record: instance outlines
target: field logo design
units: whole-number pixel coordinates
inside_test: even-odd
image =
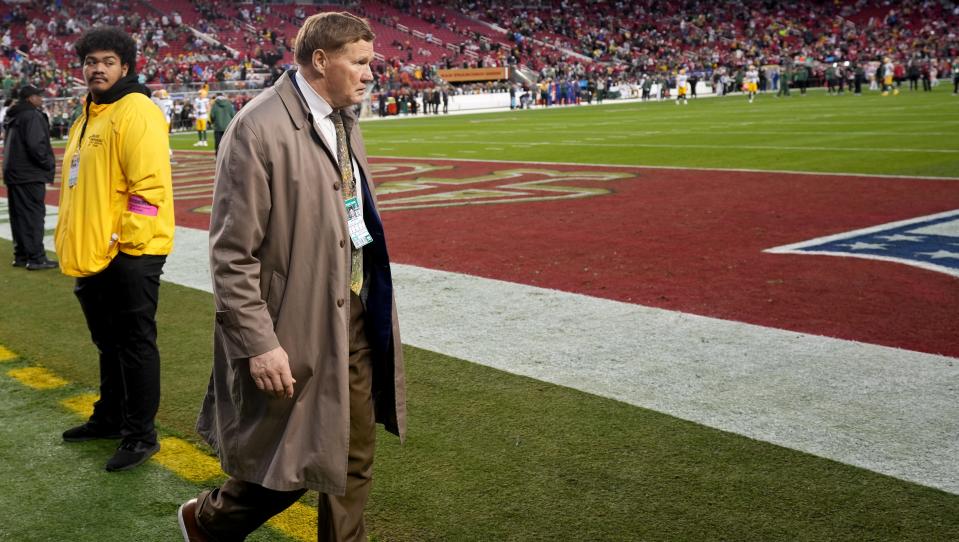
[[[419,174],[453,169],[453,166],[438,166],[414,163],[382,163],[372,165],[374,178],[387,180],[378,184],[376,193],[382,210],[391,210],[540,201],[581,198],[611,193],[608,188],[583,185],[587,183],[604,182],[634,177],[636,173],[582,170],[562,170],[533,167],[524,167],[496,170],[485,174],[475,166],[467,169],[457,165],[457,172],[481,173],[473,176],[461,177],[419,176]],[[399,179],[395,177],[412,177],[407,179]],[[479,163],[480,169],[487,164]]]
[[[959,277],[959,209],[946,212],[877,226],[769,249],[764,252],[782,254],[814,254],[853,257],[898,262]]]
[[[200,151],[178,151],[174,151],[172,176],[175,200],[198,200],[207,201],[212,199],[213,194],[215,161],[211,160],[211,156]]]
[[[391,161],[370,163],[371,175],[377,182],[376,191],[380,211],[471,205],[528,202],[579,198],[610,194],[610,189],[595,185],[596,183],[637,177],[635,172],[618,172],[593,169],[559,169],[536,167],[516,167],[490,171],[493,167],[503,165],[480,162],[468,164],[441,165],[419,162]],[[212,171],[202,172],[202,165],[196,157],[186,155],[181,159],[179,169],[174,172],[174,193],[177,200],[202,200],[204,204],[191,210],[196,213],[209,214],[213,192]]]

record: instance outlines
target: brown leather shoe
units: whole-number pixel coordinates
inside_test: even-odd
[[[203,531],[196,519],[197,498],[193,498],[182,504],[178,510],[178,522],[185,542],[210,542],[211,540]]]

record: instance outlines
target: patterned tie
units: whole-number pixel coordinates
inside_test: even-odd
[[[337,143],[337,156],[345,201],[356,197],[356,181],[353,175],[352,164],[343,121],[339,111],[334,111],[330,116],[335,128]],[[350,288],[352,292],[358,295],[362,287],[363,279],[363,267],[362,250],[354,247],[351,254],[351,261]]]

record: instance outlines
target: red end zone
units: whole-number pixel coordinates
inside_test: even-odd
[[[959,357],[955,310],[959,303],[959,280],[952,276],[896,263],[826,256],[764,253],[768,248],[959,208],[959,181],[775,173],[707,171],[421,159],[373,158],[371,164],[394,261],[743,322]],[[178,225],[206,228],[212,192],[212,157],[210,152],[175,151],[174,179]]]

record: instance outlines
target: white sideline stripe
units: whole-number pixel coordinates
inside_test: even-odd
[[[393,269],[404,342],[413,346],[665,413],[673,416],[959,494],[959,442],[956,431],[959,413],[955,392],[959,379],[959,359],[762,327],[454,273],[394,263]],[[166,265],[166,280],[210,292],[206,231],[177,228],[177,247]]]
[[[602,141],[612,138],[628,138],[636,136],[678,135],[701,134],[715,135],[715,128],[727,128],[732,125],[739,126],[761,126],[766,123],[750,121],[721,124],[697,124],[695,129],[684,127],[677,129],[670,128],[656,129],[648,129],[655,124],[647,122],[642,129],[617,129],[617,134],[607,134],[607,130],[577,129],[577,134],[581,135],[592,134],[604,134],[599,138],[584,138],[585,141]],[[768,130],[762,130],[750,129],[748,134],[740,134],[745,136],[764,135],[807,135],[822,136],[822,131]],[[904,132],[900,130],[896,132],[897,137],[919,137],[952,136],[954,132],[934,132],[930,131],[914,132]],[[450,134],[445,134],[441,136],[430,136],[428,141],[448,141],[456,139],[461,139],[472,142],[475,135],[471,134],[456,135]],[[842,131],[841,136],[888,136],[890,131]],[[528,130],[505,129],[501,130],[483,130],[485,135],[503,135],[528,134]],[[635,125],[633,120],[592,123],[591,126],[630,126]],[[557,123],[553,124],[543,123],[539,125],[545,129],[553,128],[564,129],[570,125],[563,123]],[[375,141],[393,139],[378,135],[374,137],[364,137],[368,141]]]
[[[574,141],[554,141],[537,143],[537,145],[548,146],[584,146],[588,147],[651,148],[711,149],[733,150],[738,149],[761,150],[800,151],[884,153],[950,154],[959,153],[959,149],[906,148],[902,147],[870,147],[804,146],[750,145],[677,144],[656,144],[632,142],[628,143],[592,143],[579,140]],[[502,141],[471,140],[471,143],[480,145],[499,144],[510,146],[522,146],[528,144]],[[403,143],[417,144],[425,141],[412,139]],[[442,141],[437,139],[429,142]]]
[[[956,385],[959,381],[958,359],[779,330],[463,275],[400,265],[394,267],[405,342],[425,349],[621,401],[699,423],[955,493],[959,493]]]
[[[959,440],[957,436],[959,359],[762,327],[454,273],[393,264],[404,343],[428,350],[612,399],[950,492],[959,495]],[[164,280],[210,292],[206,231],[177,227],[176,247],[165,268]],[[0,223],[0,236],[9,238],[9,225]]]
[[[819,176],[831,176],[911,180],[959,180],[959,176],[953,177],[861,173],[827,172],[762,169],[699,167],[629,164],[611,164],[574,162],[497,160],[484,159],[480,161],[501,164],[545,165],[543,166],[555,165],[585,167],[621,168],[636,169],[680,170],[701,171],[760,173],[778,173],[796,175]],[[376,159],[417,160],[430,160],[436,157],[424,157],[373,155]],[[454,158],[450,157],[442,160],[461,162],[477,162],[477,159],[467,158]]]

